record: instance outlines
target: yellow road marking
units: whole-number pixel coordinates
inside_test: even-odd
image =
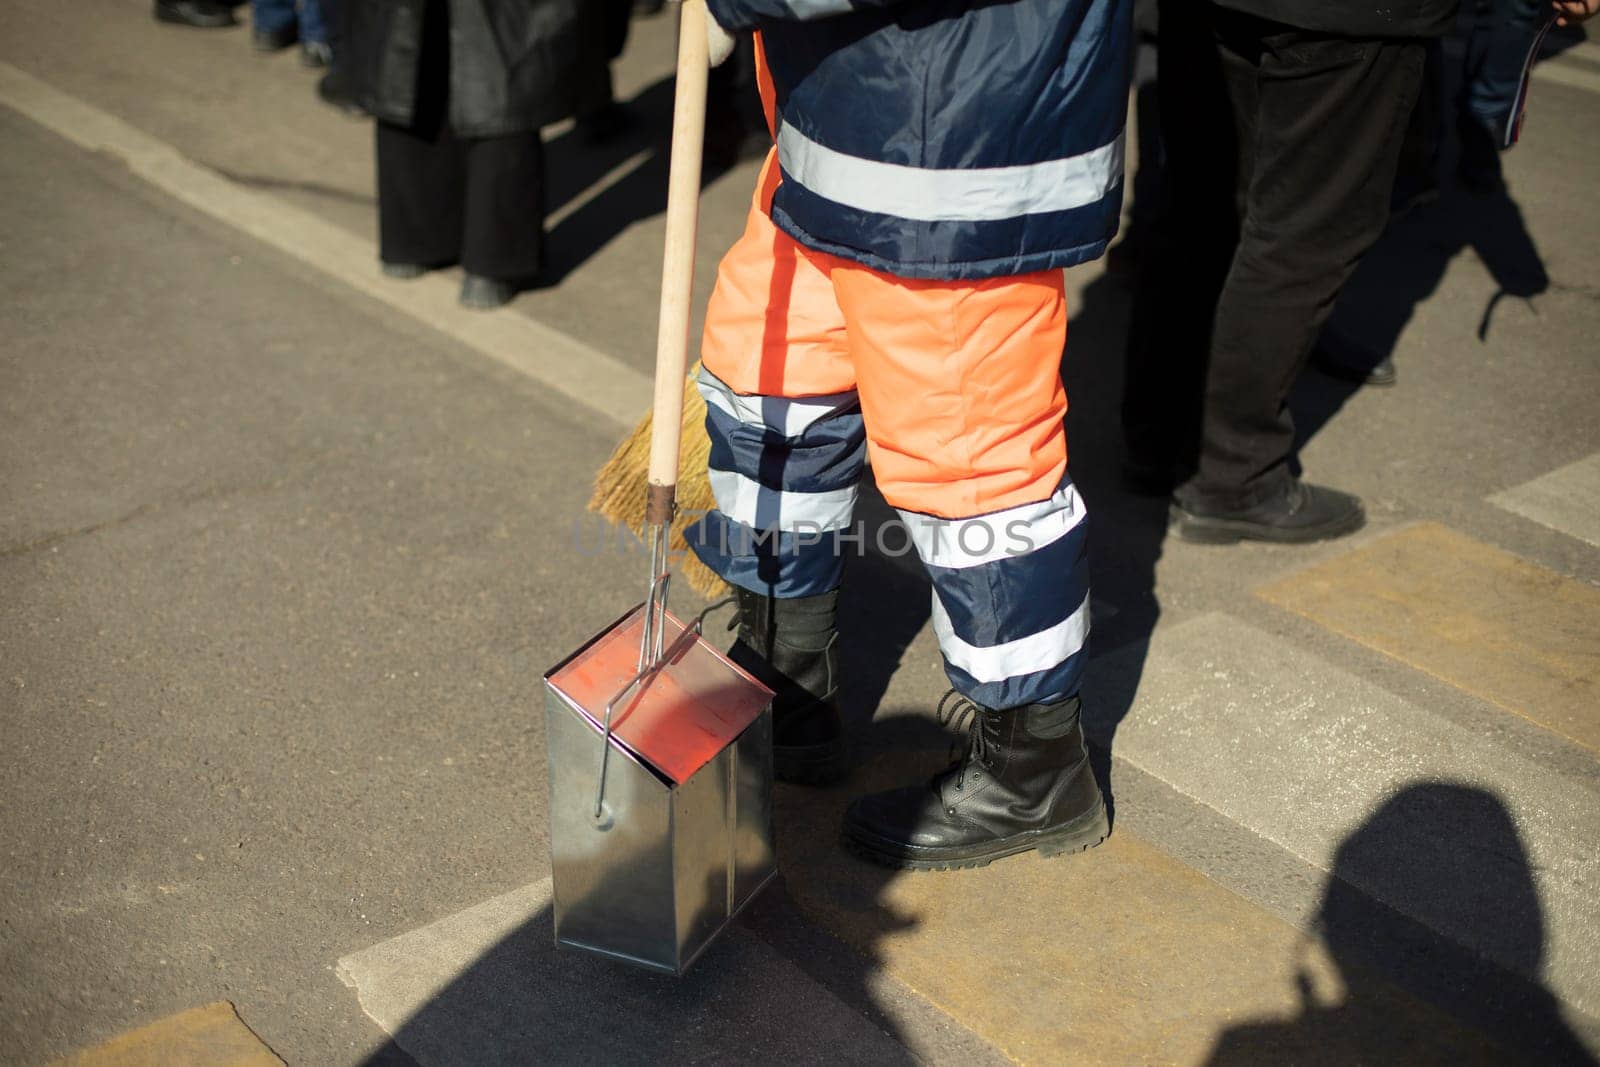
[[[112,1039],[100,1045],[58,1061],[58,1067],[231,1067],[283,1067],[283,1062],[241,1020],[230,1003],[218,1002],[172,1015]]]
[[[1257,589],[1258,596],[1497,705],[1592,750],[1600,751],[1600,591],[1436,524],[1425,523],[1398,531],[1370,544]]]

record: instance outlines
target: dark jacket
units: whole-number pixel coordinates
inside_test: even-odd
[[[487,137],[535,129],[571,115],[605,72],[603,27],[593,0],[347,0],[342,63],[348,72],[356,99],[378,120],[411,127],[419,112],[418,87],[426,34],[448,37],[448,119],[453,133],[463,137]],[[447,46],[429,37],[427,51]]]
[[[1101,254],[1116,230],[1121,203],[1123,135],[1129,79],[1131,3],[1113,0],[709,0],[709,8],[724,28],[760,28],[777,99],[777,145],[783,177],[770,209],[774,223],[804,245],[902,277],[975,280],[1083,263]]]
[[[1434,37],[1451,33],[1460,0],[1215,0],[1219,6],[1252,14],[1298,28],[1352,37]]]

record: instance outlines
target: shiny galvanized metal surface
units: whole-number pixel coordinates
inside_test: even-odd
[[[637,673],[643,606],[630,612],[545,675],[551,793],[550,820],[556,941],[661,971],[681,974],[775,874],[772,822],[771,692],[670,614],[665,615],[665,662],[613,712],[613,732],[600,815],[594,814],[606,705]]]
[[[702,639],[683,640],[685,625],[669,612],[665,612],[664,646],[670,657],[664,668],[618,708],[612,722],[613,733],[623,745],[673,782],[683,783],[745,730],[771,701],[772,692]],[[603,722],[605,706],[637,672],[643,615],[642,606],[631,611],[547,674],[546,682],[598,726]]]

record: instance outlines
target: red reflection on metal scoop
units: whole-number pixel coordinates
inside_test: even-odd
[[[773,692],[729,660],[699,635],[685,635],[685,624],[669,612],[664,612],[666,663],[617,707],[612,720],[613,738],[673,783],[683,783],[739,736],[772,700]],[[643,615],[642,604],[548,675],[548,682],[580,709],[598,731],[603,728],[606,704],[637,674]]]

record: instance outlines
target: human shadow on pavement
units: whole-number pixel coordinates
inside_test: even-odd
[[[674,78],[667,75],[622,104],[632,124],[616,136],[598,145],[587,141],[580,126],[572,125],[546,143],[546,216],[554,220],[547,233],[546,283],[553,286],[635,223],[665,212],[670,158]],[[738,161],[718,152],[707,152],[702,165],[701,186],[705,188],[733,168]]]
[[[1494,193],[1474,194],[1458,189],[1395,220],[1343,290],[1320,343],[1332,358],[1360,375],[1399,352],[1401,338],[1417,307],[1436,292],[1451,262],[1464,253],[1473,253],[1492,276],[1496,289],[1483,306],[1474,330],[1479,344],[1486,343],[1494,331],[1496,314],[1508,299],[1529,301],[1549,288],[1549,276],[1517,202],[1504,187]],[[1309,372],[1298,381],[1289,401],[1296,420],[1296,452],[1338,412],[1359,387],[1347,379]],[[1404,390],[1404,359],[1398,360]],[[1456,353],[1461,358],[1474,358],[1470,352]]]
[[[555,946],[553,910],[546,904],[449,978],[397,1027],[388,1041],[364,1062],[369,1067],[384,1067],[409,1061],[428,1067],[447,1065],[732,1062],[895,1064],[915,1062],[883,1028],[841,1008],[831,992],[807,978],[742,925],[725,932],[684,977],[659,974],[579,950]],[[420,944],[417,965],[423,977],[436,962]],[[858,969],[865,964],[845,957],[833,963]],[[773,885],[760,900],[782,896]]]
[[[1596,1061],[1564,1019],[1555,997],[1537,979],[1545,952],[1545,923],[1528,856],[1504,803],[1492,793],[1467,784],[1427,783],[1410,785],[1394,795],[1344,840],[1336,853],[1315,920],[1295,969],[1301,1009],[1295,1019],[1243,1023],[1221,1034],[1208,1061],[1215,1065],[1278,1063],[1506,1063],[1592,1064]],[[1432,1004],[1501,1044],[1492,1046],[1479,1033],[1434,1024],[1438,1018],[1416,1001]],[[1317,950],[1312,938],[1319,940],[1335,971],[1332,982],[1315,980]],[[1453,930],[1475,943],[1475,951],[1436,931]]]
[[[1124,448],[1119,414],[1123,389],[1123,365],[1132,296],[1127,286],[1113,274],[1102,274],[1085,286],[1070,319],[1062,369],[1069,399],[1068,438],[1070,470],[1087,505],[1093,612],[1088,674],[1084,690],[1084,725],[1094,766],[1114,823],[1116,799],[1111,769],[1117,728],[1130,710],[1144,669],[1145,653],[1162,611],[1156,588],[1156,570],[1167,534],[1168,498],[1134,493],[1124,484],[1121,471]]]

